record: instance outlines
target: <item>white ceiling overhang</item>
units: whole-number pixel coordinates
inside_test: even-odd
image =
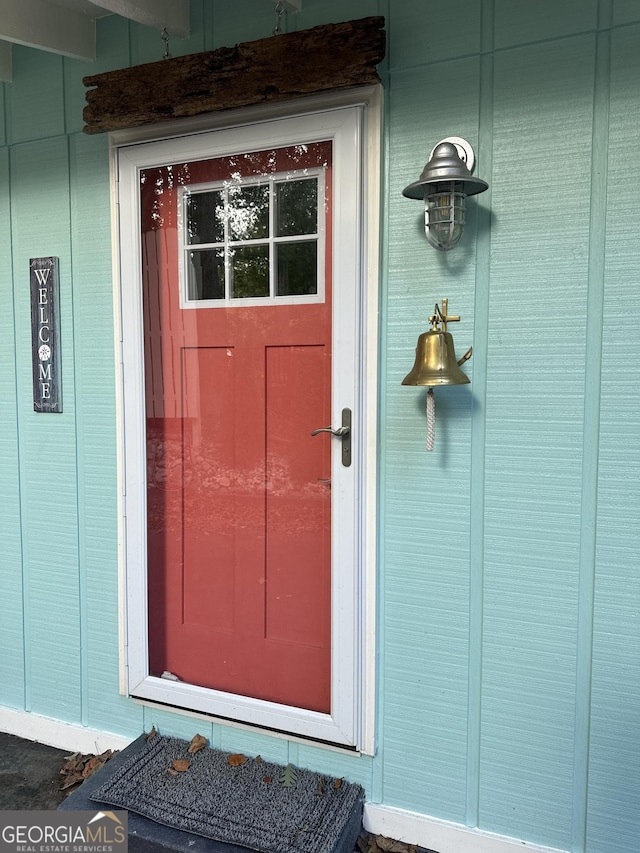
[[[93,2],[86,0],[0,0],[0,81],[11,81],[11,44],[15,43],[80,59],[92,60],[96,58],[96,19],[112,13],[159,30],[165,28],[170,35],[185,39],[189,34],[189,0],[97,0]]]

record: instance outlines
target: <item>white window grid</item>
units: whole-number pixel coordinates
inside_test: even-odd
[[[264,175],[246,176],[218,181],[180,186],[178,211],[180,300],[181,308],[191,309],[243,307],[296,304],[316,304],[325,302],[325,261],[326,221],[325,200],[326,167],[314,167]],[[187,233],[187,205],[189,197],[195,194],[214,190],[222,192],[225,206],[228,202],[229,191],[236,186],[269,185],[269,216],[268,237],[242,240],[230,239],[229,216],[223,217],[224,242],[189,243]],[[276,222],[275,188],[277,184],[306,179],[315,179],[317,183],[317,230],[313,233],[297,235],[275,236]],[[276,295],[277,279],[274,246],[281,243],[317,242],[316,294]],[[247,246],[268,246],[269,264],[269,296],[259,297],[233,297],[230,293],[230,282],[231,250]],[[225,298],[207,299],[190,299],[188,277],[189,261],[188,254],[195,249],[199,251],[218,249],[224,251],[225,287]]]

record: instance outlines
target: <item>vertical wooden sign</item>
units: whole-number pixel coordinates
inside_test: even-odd
[[[59,292],[59,259],[55,257],[30,258],[30,284],[31,306],[33,383],[34,408],[36,412],[59,413],[63,412],[61,381]]]

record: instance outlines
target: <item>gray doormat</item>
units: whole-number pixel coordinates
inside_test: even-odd
[[[355,807],[361,809],[364,793],[360,786],[302,769],[288,767],[252,758],[237,766],[229,764],[229,753],[207,748],[188,754],[189,741],[156,735],[104,784],[91,792],[91,800],[116,806],[145,816],[160,824],[215,840],[242,846],[265,853],[332,853]],[[173,761],[191,761],[187,770],[175,771]]]

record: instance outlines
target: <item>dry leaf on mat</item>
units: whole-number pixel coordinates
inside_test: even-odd
[[[191,766],[192,762],[186,759],[177,759],[172,762],[172,767],[175,771],[180,772],[184,772],[188,770]]]
[[[191,741],[188,749],[188,753],[194,754],[198,752],[206,747],[207,741],[204,737],[199,734],[196,734]]]
[[[244,765],[248,760],[246,756],[242,754],[232,754],[228,756],[227,762],[230,766],[234,767],[238,767]]]
[[[339,778],[334,781],[334,787],[337,791],[338,790],[340,789],[343,783],[343,779]]]
[[[298,776],[296,768],[290,763],[284,768],[284,771],[280,777],[279,781],[282,786],[286,787],[295,787],[297,784],[297,776]]]

